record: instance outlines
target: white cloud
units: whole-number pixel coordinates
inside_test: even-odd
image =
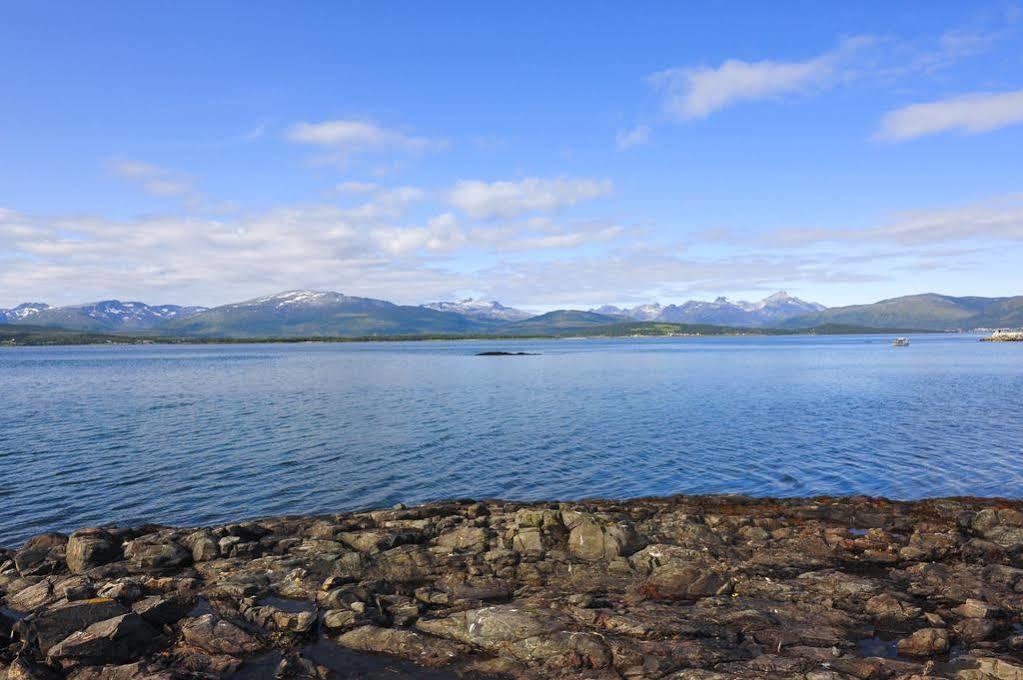
[[[407,220],[407,206],[429,197],[420,187],[379,188],[357,206],[315,205],[283,207],[260,213],[243,214],[217,219],[200,215],[150,215],[127,221],[93,216],[31,216],[0,208],[0,290],[12,305],[21,297],[63,303],[123,295],[155,302],[182,300],[202,304],[244,299],[262,291],[300,287],[334,288],[366,295],[416,302],[468,285],[472,275],[442,268],[455,257],[494,257],[502,253],[525,253],[573,249],[617,239],[624,230],[597,222],[563,227],[547,219],[526,219],[500,224],[467,222],[453,212],[441,212],[427,219]]]
[[[198,201],[200,196],[193,186],[193,180],[188,175],[152,164],[134,160],[122,159],[116,159],[107,164],[108,170],[113,174],[132,183],[148,194],[160,198],[174,198],[192,202]]]
[[[382,127],[372,122],[350,119],[339,119],[314,123],[300,122],[291,126],[286,133],[286,138],[293,142],[316,146],[330,150],[334,154],[333,159],[342,159],[358,153],[388,151],[419,152],[441,148],[445,145],[444,141],[406,134],[398,130]]]
[[[335,192],[339,194],[362,194],[371,193],[379,189],[380,185],[376,183],[370,182],[347,181],[335,185]]]
[[[1001,93],[978,93],[932,102],[915,104],[887,113],[882,120],[876,138],[891,141],[903,141],[923,136],[956,130],[973,134],[987,132],[1011,125],[1023,123],[1023,90]]]
[[[663,95],[663,107],[668,114],[682,120],[702,118],[736,103],[808,92],[828,86],[846,76],[845,66],[850,57],[858,50],[872,42],[869,37],[844,39],[836,49],[807,60],[786,62],[765,60],[754,62],[732,59],[727,60],[717,67],[673,68],[651,75],[648,81]]]
[[[800,247],[815,243],[832,242],[847,244],[851,242],[899,244],[903,246],[914,247],[957,242],[992,242],[1023,241],[1023,194],[995,198],[967,205],[923,210],[903,211],[874,226],[863,229],[789,229],[772,232],[763,237],[764,242],[773,245]]]
[[[450,204],[471,217],[479,219],[510,218],[533,212],[551,212],[589,200],[608,195],[613,191],[613,183],[609,180],[558,178],[554,179],[527,178],[519,181],[507,181],[487,182],[475,180],[461,180],[447,193]]]
[[[630,129],[621,131],[616,136],[616,149],[623,150],[645,144],[649,141],[651,131],[649,126],[641,124]]]

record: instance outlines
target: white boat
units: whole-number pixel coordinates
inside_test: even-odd
[[[899,337],[893,341],[892,345],[896,347],[906,347],[910,345],[909,339],[905,337]]]

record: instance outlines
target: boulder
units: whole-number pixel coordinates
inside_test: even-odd
[[[996,622],[990,619],[978,618],[967,618],[958,622],[952,626],[952,631],[956,639],[960,642],[966,645],[971,645],[989,639],[996,629]]]
[[[46,609],[36,612],[19,623],[25,637],[35,643],[44,655],[50,648],[77,631],[82,631],[96,623],[114,618],[128,612],[123,606],[110,598],[94,598],[92,599],[58,603]]]
[[[67,542],[66,555],[67,566],[73,574],[82,574],[91,569],[100,566],[122,559],[123,555],[119,541],[108,530],[97,528],[89,528],[73,532]]]
[[[1002,547],[1012,549],[1023,545],[1023,512],[1011,509],[989,509],[982,510],[975,515],[970,523],[970,528],[973,532]]]
[[[488,532],[481,527],[463,526],[443,533],[435,539],[437,545],[454,551],[481,552],[486,549],[488,541]]]
[[[47,577],[29,586],[21,588],[7,596],[7,606],[14,611],[25,613],[33,611],[59,599],[55,591],[53,577]]]
[[[158,537],[146,536],[129,542],[125,547],[125,555],[136,569],[158,571],[172,570],[186,565],[192,561],[192,554],[174,540],[163,540]]]
[[[875,621],[895,623],[905,623],[919,617],[922,613],[922,609],[911,605],[898,599],[889,593],[882,593],[867,600],[865,610]]]
[[[515,605],[498,605],[453,614],[442,619],[420,619],[416,624],[416,628],[429,634],[493,650],[499,648],[501,644],[552,633],[563,628],[567,622],[553,610],[526,609]]]
[[[132,608],[135,613],[141,616],[152,625],[158,627],[176,622],[185,617],[192,608],[192,601],[186,598],[172,596],[168,597],[160,596],[149,596],[135,603]]]
[[[610,560],[616,557],[626,556],[639,549],[638,538],[630,522],[609,522],[590,514],[565,511],[562,516],[566,526],[569,530],[568,549],[572,555],[587,561]]]
[[[138,658],[147,652],[159,633],[141,617],[133,613],[128,613],[93,624],[84,630],[72,634],[50,649],[47,657],[51,665],[55,663],[65,666],[76,664],[92,665],[99,664],[122,663]]]
[[[946,653],[949,647],[949,634],[947,630],[942,628],[924,628],[916,631],[911,635],[899,641],[897,645],[898,652],[903,655],[914,657],[925,657]]]
[[[952,609],[953,613],[964,618],[974,618],[978,619],[995,618],[998,614],[998,608],[976,599],[967,599],[963,604]]]
[[[250,654],[261,650],[264,646],[254,637],[234,624],[210,614],[187,620],[181,625],[182,635],[186,641],[212,654],[225,654],[235,656]]]
[[[13,560],[18,571],[23,576],[28,576],[50,574],[62,571],[66,567],[65,556],[68,537],[62,533],[50,532],[31,537],[15,554]]]
[[[203,536],[192,543],[192,556],[194,561],[198,563],[215,559],[220,558],[220,552],[218,542],[207,536]]]
[[[644,581],[640,588],[642,594],[653,599],[688,600],[728,594],[732,588],[732,580],[726,575],[717,572],[707,567],[674,562],[670,562],[654,569],[653,573]]]

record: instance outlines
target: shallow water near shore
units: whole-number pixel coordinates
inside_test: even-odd
[[[8,348],[0,349],[0,545],[15,545],[34,533],[106,523],[206,524],[253,516],[328,512],[457,497],[528,499],[644,496],[678,493],[742,493],[756,495],[872,494],[905,499],[954,495],[1023,496],[1023,346],[978,342],[975,335],[912,336],[909,348],[892,348],[889,336],[779,337],[313,344]],[[480,351],[531,352],[537,356],[476,357]]]

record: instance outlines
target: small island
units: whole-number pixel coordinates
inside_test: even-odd
[[[475,356],[536,356],[538,353],[524,352],[492,351],[485,351],[483,352],[478,352]]]

